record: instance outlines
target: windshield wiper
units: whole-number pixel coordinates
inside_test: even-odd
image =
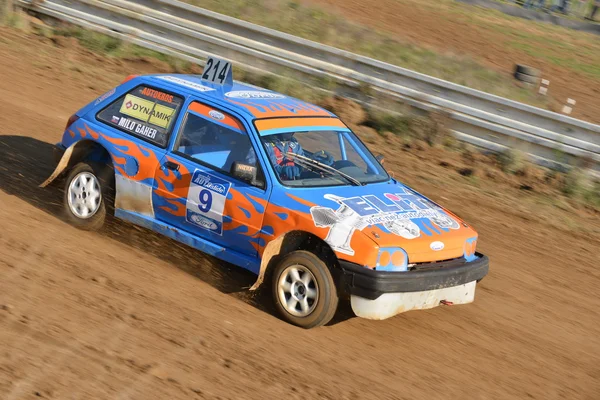
[[[336,174],[342,177],[352,184],[356,186],[362,186],[362,183],[357,179],[337,169],[322,163],[314,159],[297,154],[291,152],[287,152],[286,155],[298,161],[302,162],[307,163],[311,166],[317,167],[323,171],[324,171]]]

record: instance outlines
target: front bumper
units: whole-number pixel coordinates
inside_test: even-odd
[[[434,264],[432,268],[421,270],[402,272],[377,271],[344,261],[340,261],[341,271],[339,283],[341,289],[350,295],[352,308],[357,316],[372,319],[384,319],[405,311],[437,307],[440,303],[451,304],[465,304],[474,301],[475,286],[477,282],[487,275],[489,268],[489,259],[482,254],[476,253],[477,259],[470,262],[463,261],[454,261],[446,265],[442,263],[438,266]]]

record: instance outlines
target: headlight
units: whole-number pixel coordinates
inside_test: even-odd
[[[464,247],[464,253],[463,255],[467,262],[470,262],[478,258],[475,254],[477,242],[477,237],[473,237],[475,238],[470,238],[466,240]]]
[[[401,248],[381,248],[377,257],[376,270],[381,271],[408,271],[408,256],[406,252]]]

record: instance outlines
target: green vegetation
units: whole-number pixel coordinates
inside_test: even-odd
[[[75,26],[67,26],[56,29],[52,32],[55,37],[75,38],[81,46],[97,54],[108,57],[133,60],[137,59],[150,58],[166,63],[174,72],[189,72],[192,64],[186,61],[152,50],[133,44],[123,41],[117,38],[100,33],[88,30]]]
[[[6,26],[14,28],[21,30],[28,30],[28,23],[23,12],[16,10],[13,6],[13,0],[0,0],[0,26]]]
[[[497,153],[496,158],[499,166],[502,171],[506,173],[516,173],[523,168],[525,161],[525,157],[524,153],[518,150],[510,148],[500,153]]]
[[[519,18],[512,17],[495,10],[478,8],[476,12],[468,12],[465,5],[457,5],[449,8],[448,12],[458,15],[471,25],[476,25],[502,34],[505,38],[501,44],[511,49],[521,51],[537,59],[586,75],[591,78],[600,80],[600,42],[596,35],[568,29],[547,23],[526,21]]]
[[[295,0],[282,1],[270,0],[236,0],[225,2],[218,0],[184,0],[189,3],[277,30],[371,57],[403,67],[486,92],[543,107],[546,100],[539,99],[532,91],[516,86],[512,78],[485,67],[468,57],[448,53],[444,54],[400,40],[389,35],[345,20],[337,15],[327,13],[319,8],[306,6]]]
[[[568,197],[581,200],[588,204],[592,205],[593,207],[600,208],[600,181],[594,180],[583,168],[573,167],[562,177],[560,190]]]
[[[527,42],[521,41],[512,41],[507,44],[511,47],[523,51],[529,55],[538,58],[544,59],[555,65],[576,71],[596,79],[600,79],[600,54],[589,54],[588,62],[584,61],[572,56],[580,51],[574,44],[562,43],[555,45],[552,44],[553,41],[539,36],[532,36],[527,38]]]
[[[449,123],[449,116],[436,112],[431,112],[424,116],[417,116],[406,113],[395,113],[385,112],[375,108],[370,108],[367,112],[367,118],[363,125],[372,128],[384,137],[390,133],[401,138],[406,141],[420,140],[425,142],[430,146],[443,146],[448,149],[454,149],[456,146],[456,140],[447,127]],[[398,105],[387,104],[385,109],[398,109]]]
[[[380,134],[384,135],[388,132],[392,133],[401,137],[406,137],[410,135],[411,128],[414,118],[406,115],[385,113],[376,109],[370,109],[368,113],[368,117],[365,123],[365,125],[374,129]]]

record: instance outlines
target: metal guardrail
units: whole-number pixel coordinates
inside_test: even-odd
[[[600,176],[600,126],[445,81],[373,59],[317,43],[173,0],[46,0],[40,3],[29,0],[20,0],[21,5],[36,12],[89,28],[156,50],[202,64],[208,55],[226,58],[248,70],[276,73],[288,68],[306,75],[328,77],[356,94],[361,86],[368,85],[375,91],[424,110],[440,110],[449,114],[452,120],[451,129],[459,139],[493,151],[501,151],[507,148],[517,148],[529,154],[537,162],[550,166],[563,163],[570,157],[584,157],[593,162],[592,170]]]

